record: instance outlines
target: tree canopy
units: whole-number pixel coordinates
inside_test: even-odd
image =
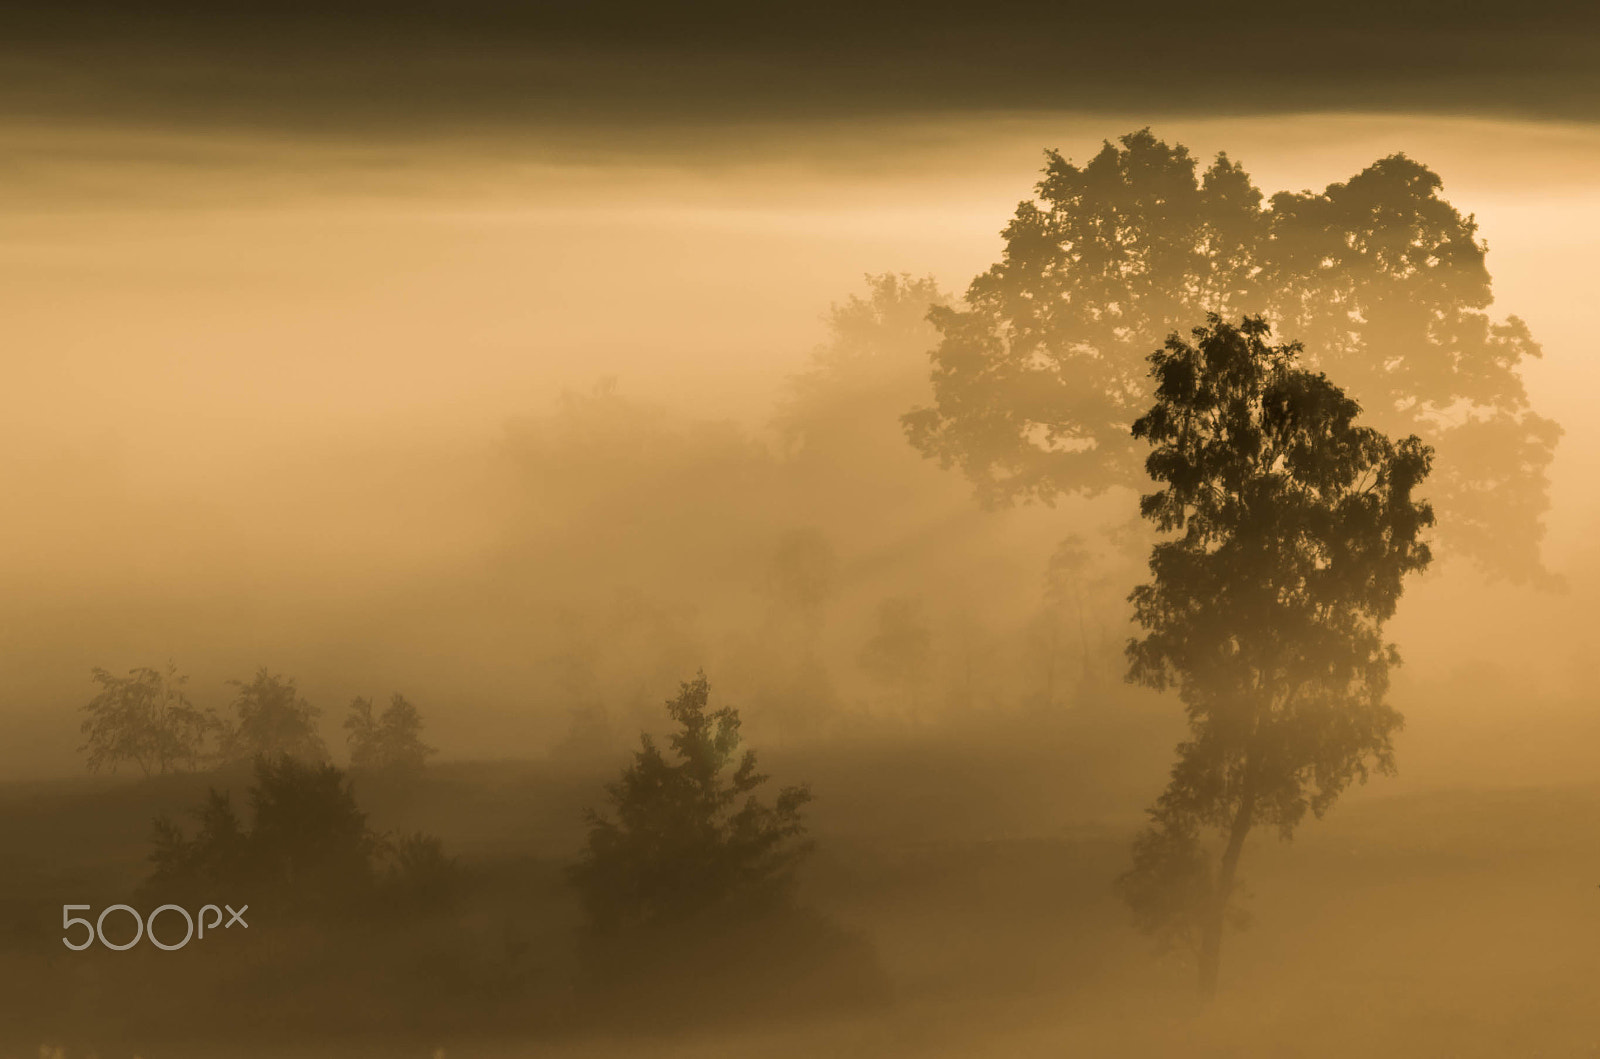
[[[1144,635],[1129,642],[1130,680],[1158,689],[1177,687],[1191,728],[1121,886],[1144,929],[1199,953],[1202,989],[1214,989],[1223,925],[1229,915],[1244,838],[1256,826],[1274,827],[1286,838],[1308,813],[1320,817],[1350,783],[1393,768],[1391,738],[1402,718],[1386,701],[1389,673],[1399,657],[1381,630],[1395,610],[1406,575],[1425,569],[1431,553],[1421,534],[1434,522],[1431,506],[1412,495],[1429,473],[1432,451],[1413,435],[1398,442],[1356,421],[1361,407],[1323,375],[1299,367],[1299,344],[1268,345],[1269,327],[1259,316],[1232,325],[1214,316],[1187,341],[1175,335],[1150,360],[1156,402],[1133,426],[1134,437],[1152,446],[1146,467],[1160,489],[1141,498],[1141,513],[1166,535],[1150,552],[1150,580],[1130,595]],[[1204,842],[1211,831],[1223,841],[1215,860]]]
[[[250,682],[230,681],[237,691],[233,704],[236,719],[223,733],[222,757],[230,761],[249,761],[255,758],[286,756],[310,762],[325,762],[328,758],[327,748],[317,729],[321,711],[309,703],[299,692],[293,679],[274,674],[262,667]]]
[[[183,692],[187,679],[170,663],[165,671],[144,667],[131,670],[126,677],[118,677],[103,668],[93,668],[90,675],[101,690],[82,708],[87,715],[81,726],[89,770],[96,772],[106,769],[114,773],[120,764],[131,761],[145,776],[197,768],[203,756],[206,740],[218,724],[212,712],[195,707]]]
[[[1281,335],[1305,342],[1308,365],[1339,377],[1376,427],[1397,435],[1418,433],[1435,441],[1440,455],[1438,498],[1445,541],[1495,574],[1526,582],[1547,579],[1538,556],[1548,489],[1547,472],[1561,428],[1531,410],[1519,367],[1541,353],[1521,319],[1488,316],[1493,291],[1476,222],[1442,198],[1439,175],[1401,153],[1379,160],[1349,180],[1322,190],[1264,196],[1240,166],[1222,153],[1203,172],[1185,147],[1160,141],[1147,129],[1126,135],[1080,167],[1051,151],[1034,199],[1022,202],[1005,231],[1002,259],[970,284],[964,307],[934,307],[930,317],[942,336],[932,355],[934,403],[904,416],[910,439],[924,454],[961,467],[991,505],[1142,486],[1141,452],[1128,428],[1148,401],[1143,357],[1169,333],[1213,312],[1232,318],[1246,311],[1261,313]]]

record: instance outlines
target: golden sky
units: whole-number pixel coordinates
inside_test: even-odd
[[[89,664],[121,664],[80,628],[106,591],[180,611],[192,599],[208,621],[287,630],[334,605],[438,570],[440,578],[490,547],[499,532],[492,456],[511,419],[548,412],[561,391],[614,377],[624,395],[705,416],[764,423],[785,380],[823,337],[827,306],[860,291],[866,272],[929,273],[954,292],[997,258],[1001,229],[1035,181],[1046,146],[1084,161],[1101,143],[1147,123],[1132,115],[970,114],[717,126],[686,139],[557,150],[533,131],[373,137],[19,121],[3,129],[8,194],[0,205],[0,317],[5,323],[0,473],[9,513],[0,526],[0,577],[13,599],[0,638],[14,645],[7,668],[18,702],[68,704]],[[1600,126],[1432,116],[1319,115],[1172,119],[1152,126],[1202,159],[1226,149],[1267,192],[1324,187],[1399,149],[1439,171],[1447,199],[1480,221],[1501,312],[1523,315],[1547,353],[1527,374],[1535,406],[1567,427],[1556,459],[1547,556],[1556,569],[1593,569],[1600,440],[1588,411],[1598,373],[1589,338],[1600,330],[1592,262],[1600,259]],[[1435,655],[1452,667],[1474,635],[1496,649],[1497,626],[1466,622]],[[1557,626],[1585,612],[1589,582],[1559,609],[1517,600]],[[1492,604],[1471,595],[1418,605],[1464,614]],[[258,664],[266,649],[222,640],[238,666]],[[1397,634],[1424,664],[1431,649],[1401,617]],[[195,656],[209,647],[153,637],[149,649]]]

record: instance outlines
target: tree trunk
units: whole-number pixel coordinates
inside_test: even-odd
[[[1045,703],[1048,708],[1054,708],[1056,704],[1055,690],[1056,686],[1056,673],[1060,651],[1060,638],[1059,615],[1050,614],[1048,642],[1045,650],[1046,656],[1046,671],[1045,676],[1046,690]]]
[[[1254,793],[1247,789],[1241,799],[1229,831],[1228,841],[1219,864],[1213,902],[1203,925],[1199,961],[1199,986],[1202,1002],[1209,1003],[1215,996],[1218,983],[1221,950],[1227,909],[1235,883],[1237,867],[1244,841],[1253,823]]]

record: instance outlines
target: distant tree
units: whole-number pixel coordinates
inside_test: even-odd
[[[147,895],[164,900],[270,900],[277,915],[348,913],[381,907],[409,911],[447,906],[455,881],[455,868],[436,839],[417,834],[394,840],[372,832],[343,771],[329,764],[310,763],[284,755],[256,758],[249,796],[250,827],[241,821],[228,794],[212,790],[196,814],[200,826],[192,838],[165,815],[154,823],[153,875],[145,884]]]
[[[1250,308],[1313,351],[1307,364],[1345,381],[1376,427],[1397,435],[1418,432],[1440,440],[1440,509],[1448,545],[1489,571],[1518,581],[1549,581],[1538,557],[1551,461],[1561,428],[1532,411],[1520,374],[1522,363],[1541,354],[1521,319],[1492,320],[1486,312],[1493,295],[1477,224],[1440,197],[1441,181],[1429,168],[1400,154],[1381,159],[1348,181],[1314,192],[1277,194],[1267,203],[1241,167],[1222,154],[1201,174],[1185,147],[1160,142],[1147,128],[1107,145],[1082,168],[1049,151],[1036,199],[1022,202],[1006,230],[1003,258],[969,286],[965,307],[936,307],[930,316],[941,337],[932,355],[934,401],[903,417],[911,439],[923,454],[962,468],[988,505],[1141,487],[1143,455],[1127,429],[1149,401],[1143,357],[1172,331],[1213,312],[1230,317]]]
[[[164,672],[151,668],[136,668],[123,678],[97,667],[90,672],[101,691],[82,708],[88,715],[80,727],[87,740],[81,750],[87,753],[90,771],[115,770],[124,762],[133,762],[146,776],[196,768],[203,757],[206,740],[218,725],[213,713],[193,707],[182,691],[187,681],[170,663]]]
[[[414,777],[424,769],[428,757],[437,751],[421,741],[422,721],[419,710],[397,692],[381,715],[375,716],[371,700],[359,697],[353,700],[345,722],[352,770],[364,770],[402,777]]]
[[[1213,315],[1191,343],[1175,335],[1150,358],[1156,403],[1133,425],[1134,436],[1154,446],[1146,465],[1161,489],[1142,498],[1140,512],[1167,536],[1150,552],[1151,579],[1130,596],[1144,636],[1129,641],[1130,680],[1158,689],[1177,687],[1191,730],[1120,886],[1140,925],[1166,943],[1194,950],[1203,995],[1215,993],[1224,925],[1236,918],[1237,870],[1246,837],[1257,827],[1273,827],[1286,839],[1309,812],[1320,818],[1350,783],[1393,768],[1391,738],[1402,718],[1386,701],[1389,673],[1399,656],[1381,630],[1396,608],[1405,575],[1425,569],[1431,554],[1419,534],[1434,521],[1430,506],[1411,495],[1430,470],[1431,451],[1413,435],[1395,444],[1379,431],[1355,423],[1360,407],[1324,376],[1298,367],[1299,344],[1270,346],[1268,324],[1251,316],[1236,327]]]
[[[369,767],[379,756],[378,745],[381,739],[381,720],[374,713],[372,701],[365,697],[357,697],[352,700],[343,725],[347,733],[347,744],[352,772]]]
[[[1095,646],[1091,644],[1089,611],[1091,595],[1096,587],[1094,573],[1095,557],[1079,534],[1071,534],[1059,543],[1047,563],[1044,592],[1047,605],[1074,626],[1080,663],[1080,677],[1086,681],[1092,669]]]
[[[838,561],[836,552],[825,534],[813,527],[787,530],[778,541],[768,572],[768,591],[774,605],[780,612],[797,618],[809,638],[813,640],[822,623],[823,612],[837,590]]]
[[[1111,657],[1120,657],[1121,642],[1112,642],[1106,618],[1120,601],[1109,595],[1110,577],[1105,556],[1094,549],[1082,534],[1072,533],[1060,541],[1048,560],[1042,587],[1043,607],[1028,626],[1028,650],[1042,683],[1036,701],[1049,706],[1061,703],[1066,686],[1063,659],[1075,659],[1077,664],[1070,668],[1080,694],[1100,683],[1108,671]]]
[[[318,732],[318,722],[321,712],[300,696],[293,679],[273,674],[263,667],[250,682],[231,681],[230,685],[238,689],[233,704],[235,719],[223,730],[222,755],[228,761],[249,761],[259,757],[287,756],[309,762],[325,762],[329,757],[326,745]]]
[[[900,695],[906,708],[913,706],[919,684],[925,679],[932,635],[923,617],[921,600],[895,596],[883,601],[877,611],[874,631],[862,650],[858,661],[868,675]]]
[[[703,672],[666,705],[669,715],[679,728],[669,738],[672,761],[647,733],[621,779],[606,786],[614,818],[590,810],[587,850],[571,870],[591,925],[599,931],[687,921],[702,913],[747,914],[777,907],[787,895],[794,868],[809,851],[800,810],[811,798],[807,786],[784,787],[769,806],[754,793],[769,777],[757,772],[755,751],[740,752],[739,715],[732,707],[709,711],[709,685]]]
[[[827,338],[812,354],[806,369],[792,377],[774,423],[789,449],[803,460],[828,466],[835,474],[867,474],[869,480],[882,479],[881,464],[890,455],[896,464],[907,450],[892,415],[912,403],[926,400],[928,392],[927,348],[939,336],[928,321],[929,310],[952,302],[933,278],[886,273],[866,276],[866,292],[832,306],[826,318]],[[879,481],[878,490],[895,483]]]

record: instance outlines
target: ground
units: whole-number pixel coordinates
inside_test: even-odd
[[[299,1059],[386,1055],[514,1057],[974,1056],[1419,1057],[1600,1056],[1600,846],[1594,840],[1600,785],[1412,791],[1368,787],[1285,845],[1268,833],[1253,838],[1244,860],[1254,926],[1227,941],[1221,998],[1207,1011],[1196,1008],[1189,968],[1153,957],[1110,891],[1138,819],[1106,798],[1099,821],[1047,808],[1084,782],[1052,773],[1042,752],[950,754],[946,768],[917,771],[904,752],[818,758],[817,854],[806,870],[802,898],[872,952],[886,989],[848,1004],[768,1005],[751,1014],[689,1018],[671,1025],[594,1019],[562,1030],[410,1035],[384,1045],[304,1040],[289,1051]],[[13,1001],[47,981],[78,994],[55,1038],[65,1041],[116,1005],[117,968],[86,978],[61,946],[53,919],[64,902],[107,902],[141,874],[154,809],[188,803],[209,779],[99,780],[9,786],[0,791],[0,847],[9,851],[0,894],[9,940],[0,962]],[[596,799],[600,771],[516,762],[442,766],[409,801],[374,805],[374,822],[404,817],[440,834],[474,873],[476,915],[486,922],[516,910],[526,944],[558,962],[575,914],[559,870],[581,839],[580,807]],[[215,1055],[216,1042],[144,1046],[143,1059]],[[51,1032],[26,1012],[0,1012],[6,1034]],[[252,1047],[219,1029],[231,1055],[285,1055],[285,1045]],[[0,1056],[37,1056],[39,1041],[0,1038]],[[782,780],[807,766],[807,753],[776,754]],[[101,1039],[98,1059],[122,1054]],[[29,1002],[34,1016],[61,1000]]]

